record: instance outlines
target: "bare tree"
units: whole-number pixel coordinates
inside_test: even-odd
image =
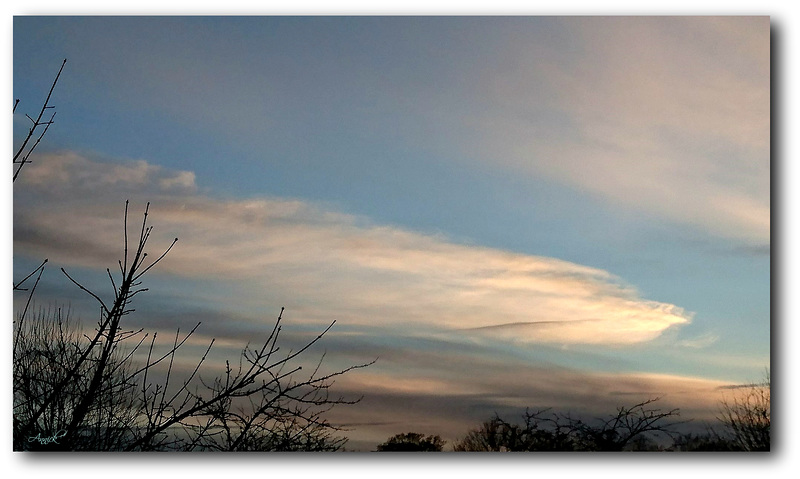
[[[129,305],[136,295],[148,289],[140,287],[143,276],[167,255],[177,239],[156,259],[148,262],[145,248],[153,228],[147,224],[149,205],[145,210],[137,244],[128,249],[128,205],[126,201],[124,220],[124,247],[118,275],[106,270],[115,294],[106,300],[61,269],[67,278],[97,302],[101,313],[93,331],[86,333],[70,316],[70,310],[35,310],[33,299],[48,259],[14,285],[14,291],[28,293],[24,307],[14,322],[13,359],[14,395],[14,449],[79,450],[337,450],[347,439],[334,435],[342,430],[328,422],[323,415],[337,404],[353,404],[360,400],[329,396],[333,378],[365,364],[321,375],[322,358],[310,375],[299,377],[302,367],[295,364],[333,325],[295,352],[281,353],[278,345],[283,309],[261,349],[244,348],[236,371],[227,364],[224,376],[207,383],[198,374],[213,344],[213,340],[188,377],[176,379],[173,369],[178,351],[201,324],[182,337],[179,330],[166,353],[154,356],[157,335],[124,329],[124,318],[134,311]],[[26,116],[32,123],[25,138],[14,154],[14,182],[55,119],[55,111],[47,118],[51,97],[66,63],[64,59],[37,117]],[[135,356],[149,336],[151,343],[142,365]]]
[[[54,121],[55,110],[48,120],[42,121],[46,111],[53,108],[49,103],[50,99],[67,60],[64,59],[38,115],[35,121],[30,115],[25,115],[31,122],[27,135],[13,155],[12,164],[17,165],[14,172],[12,182],[16,181],[24,165],[31,162],[30,157]],[[18,292],[28,291],[28,294],[25,307],[21,315],[20,320],[25,317],[48,260],[46,258],[39,266],[21,280],[13,284],[13,291]],[[16,98],[11,113],[15,113],[20,100]],[[35,277],[33,284],[30,288],[25,287],[28,281]],[[38,130],[40,134],[29,147],[29,142],[33,139]],[[24,331],[20,327],[19,332]]]
[[[78,324],[71,318],[70,310],[59,309],[53,310],[39,310],[28,317],[21,315],[15,326],[13,357],[14,391],[14,449],[59,449],[68,431],[64,426],[70,423],[77,408],[88,394],[88,378],[93,374],[92,367],[99,359],[97,352],[89,352],[85,360],[81,360],[87,345]],[[119,448],[125,437],[125,431],[132,426],[135,418],[133,405],[134,399],[125,364],[116,351],[109,360],[108,373],[92,398],[82,423],[81,437],[71,437],[72,449],[112,450]]]
[[[124,248],[117,281],[110,270],[105,271],[115,292],[108,302],[61,269],[66,277],[98,303],[101,314],[92,334],[81,334],[63,311],[39,313],[32,318],[28,305],[15,323],[14,360],[14,449],[92,450],[337,450],[347,439],[334,436],[340,429],[327,421],[323,415],[336,405],[357,403],[361,398],[347,399],[328,395],[333,378],[373,363],[362,364],[327,374],[320,374],[321,359],[311,374],[298,378],[303,367],[295,363],[332,328],[335,322],[298,350],[281,353],[279,343],[283,310],[261,348],[244,348],[235,370],[227,362],[225,374],[207,383],[199,373],[213,345],[213,340],[188,376],[175,379],[173,369],[178,351],[195,332],[200,323],[182,337],[179,330],[165,354],[154,355],[156,334],[152,335],[145,362],[138,364],[133,358],[149,335],[123,328],[123,319],[134,311],[130,306],[134,297],[148,289],[141,287],[142,277],[164,258],[177,241],[177,237],[155,260],[148,261],[145,249],[153,229],[147,223],[148,203],[135,247],[128,249],[128,205],[126,201],[124,220]],[[159,368],[166,371],[161,379],[154,378]]]
[[[569,420],[570,427],[577,433],[579,449],[583,450],[604,451],[621,451],[630,446],[641,447],[643,438],[648,434],[662,434],[674,439],[673,426],[685,422],[673,419],[679,415],[679,409],[664,410],[652,406],[660,398],[652,398],[631,406],[619,406],[615,414],[606,419],[599,419],[592,424],[577,420]]]
[[[332,435],[341,428],[331,425],[323,415],[336,405],[358,403],[360,398],[349,400],[328,395],[332,379],[352,370],[368,366],[371,362],[324,375],[319,374],[322,358],[310,375],[295,379],[303,367],[291,364],[325,335],[335,322],[312,340],[296,351],[279,356],[278,341],[281,329],[282,309],[271,333],[260,348],[245,348],[240,357],[239,366],[234,370],[227,361],[225,374],[209,384],[201,380],[202,387],[190,387],[205,357],[200,360],[192,373],[173,391],[169,391],[172,362],[180,345],[177,338],[168,355],[170,365],[164,383],[142,383],[143,415],[146,423],[124,450],[146,450],[168,448],[183,450],[220,450],[231,451],[254,450],[284,451],[303,450],[338,450],[347,440]],[[142,368],[146,375],[148,368],[167,356],[154,360],[149,353],[146,366]],[[166,434],[171,428],[183,432],[177,437]]]
[[[730,397],[725,397],[721,400],[718,420],[722,422],[729,436],[738,447],[746,451],[770,451],[770,415],[771,411],[770,384],[770,373],[768,369],[765,374],[765,379],[760,383],[748,385],[742,388],[736,388],[737,393]]]

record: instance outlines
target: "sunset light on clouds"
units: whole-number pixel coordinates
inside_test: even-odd
[[[658,396],[685,416],[712,420],[722,387],[756,381],[770,364],[770,18],[762,17],[14,17],[14,96],[32,112],[64,58],[69,59],[53,97],[58,119],[14,185],[14,278],[50,259],[37,301],[42,305],[67,304],[88,325],[97,313],[90,298],[63,277],[59,267],[99,291],[110,290],[106,273],[122,256],[125,200],[132,224],[138,224],[147,204],[154,229],[148,246],[157,256],[177,237],[178,243],[144,281],[150,291],[136,297],[132,324],[169,335],[203,321],[192,348],[217,338],[216,367],[261,335],[284,306],[286,338],[293,344],[337,321],[318,349],[332,369],[377,360],[375,364],[337,379],[338,392],[365,397],[359,404],[335,409],[331,418],[350,427],[351,448],[369,450],[392,434],[413,430],[454,440],[496,412],[517,416],[527,407],[604,413],[624,402]],[[14,143],[27,131],[25,116],[14,114]],[[26,299],[14,296],[16,310]]]
[[[242,298],[228,298],[231,303],[245,302],[252,293],[246,285],[255,284],[275,299],[299,305],[313,320],[332,316],[352,325],[464,330],[532,342],[622,344],[652,340],[668,327],[689,322],[690,315],[676,306],[643,299],[607,272],[550,258],[521,255],[487,248],[454,244],[441,237],[428,236],[385,226],[372,226],[344,214],[324,210],[304,202],[269,199],[224,202],[184,191],[196,191],[189,172],[168,172],[140,161],[125,167],[65,156],[53,157],[29,167],[25,181],[26,194],[18,199],[27,205],[27,214],[16,222],[18,246],[64,264],[102,266],[118,254],[120,212],[108,207],[121,191],[139,194],[151,184],[152,214],[159,219],[158,231],[193,239],[173,252],[161,271],[175,275],[241,283],[245,291]],[[82,233],[88,230],[96,232],[81,245]],[[160,233],[154,236],[167,245],[169,238]],[[48,164],[58,165],[56,172],[46,170]]]

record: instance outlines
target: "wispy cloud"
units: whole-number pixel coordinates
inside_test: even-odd
[[[629,406],[643,400],[660,398],[656,406],[665,410],[680,408],[681,418],[694,420],[685,427],[701,430],[714,418],[723,382],[703,379],[662,375],[630,374],[597,374],[565,369],[541,368],[508,360],[503,364],[480,361],[463,361],[460,370],[452,368],[447,379],[415,378],[389,374],[379,375],[361,374],[347,378],[336,385],[351,391],[370,390],[360,405],[361,411],[342,409],[334,413],[335,419],[342,423],[373,420],[378,424],[385,416],[396,419],[396,423],[359,426],[359,435],[379,442],[403,429],[441,435],[449,440],[460,438],[496,413],[509,421],[519,421],[526,408],[534,410],[550,408],[554,412],[576,414],[587,418],[606,417],[620,406]]]
[[[151,218],[156,227],[150,247],[167,246],[174,235],[182,239],[157,271],[219,285],[203,294],[240,311],[259,311],[287,304],[297,320],[314,323],[336,318],[345,325],[432,332],[460,331],[465,337],[491,337],[523,342],[630,344],[654,339],[668,328],[690,322],[691,314],[674,305],[639,298],[637,291],[609,272],[560,260],[458,244],[441,237],[426,235],[391,226],[373,225],[369,221],[301,200],[266,198],[223,200],[199,192],[190,172],[168,170],[144,161],[124,163],[99,162],[72,153],[43,157],[31,166],[15,189],[15,254],[46,256],[56,263],[101,268],[115,265],[121,251],[123,201],[132,198],[132,222],[146,199],[152,201]]]
[[[489,161],[529,174],[562,182],[629,208],[633,208],[716,235],[760,245],[770,242],[770,120],[769,17],[749,18],[659,18],[612,17],[587,19],[573,18],[558,20],[569,41],[569,55],[542,47],[517,51],[509,47],[504,64],[487,75],[483,92],[489,96],[486,109],[469,119],[476,133],[468,141]]]
[[[701,349],[710,346],[718,341],[719,337],[716,335],[708,333],[699,336],[678,341],[676,345],[683,347],[697,349]]]

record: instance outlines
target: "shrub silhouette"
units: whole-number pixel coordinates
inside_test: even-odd
[[[445,443],[439,435],[431,435],[427,436],[417,433],[410,432],[396,435],[390,438],[385,442],[377,446],[377,452],[438,452],[442,451]]]
[[[770,373],[767,369],[764,380],[760,383],[752,384],[737,389],[733,397],[724,397],[720,402],[720,412],[717,418],[723,425],[728,436],[742,451],[770,451],[771,387]]]
[[[673,419],[679,415],[678,408],[665,411],[652,406],[659,398],[654,398],[633,405],[617,407],[617,413],[605,419],[597,419],[591,423],[574,418],[568,414],[551,413],[546,409],[533,412],[525,411],[523,424],[510,423],[497,415],[492,419],[483,423],[479,428],[471,430],[465,437],[455,443],[454,447],[456,451],[474,452],[481,451],[507,452],[528,451],[615,451],[652,449],[647,436],[651,434],[662,434],[672,437],[674,433],[671,428],[679,422]]]

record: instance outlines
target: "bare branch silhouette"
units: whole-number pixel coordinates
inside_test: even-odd
[[[135,310],[130,306],[137,295],[149,289],[141,287],[143,278],[170,253],[178,238],[150,261],[146,248],[154,228],[148,224],[149,202],[145,207],[138,238],[132,243],[128,232],[129,204],[126,200],[123,218],[123,249],[118,272],[105,271],[112,288],[111,296],[97,292],[61,267],[65,278],[98,303],[100,315],[92,331],[86,331],[70,317],[70,309],[36,310],[32,301],[48,260],[13,285],[14,291],[29,292],[24,307],[14,323],[13,362],[14,398],[14,450],[338,450],[347,439],[336,435],[342,429],[325,420],[325,415],[333,406],[358,403],[361,398],[349,399],[328,394],[334,378],[373,363],[361,364],[325,374],[321,372],[324,353],[310,375],[300,376],[307,353],[331,330],[335,321],[298,349],[281,355],[279,345],[283,308],[260,349],[243,348],[236,371],[226,362],[225,375],[206,382],[200,375],[215,342],[212,338],[204,352],[189,371],[178,370],[178,352],[198,330],[200,322],[182,337],[179,328],[166,352],[155,354],[157,334],[124,327],[125,318]],[[44,119],[53,92],[66,64],[64,60],[36,119],[26,115],[33,125],[13,157],[14,182],[53,122],[55,113]],[[137,353],[149,337],[151,341],[145,355]],[[32,279],[32,286],[24,287]]]
[[[26,137],[13,156],[13,164],[18,165],[12,177],[15,182],[24,165],[31,162],[30,157],[35,148],[39,144],[49,128],[54,121],[55,110],[47,121],[43,121],[42,119],[46,111],[53,108],[49,103],[50,99],[61,74],[67,61],[65,58],[54,80],[36,120],[27,115],[26,116],[32,123]],[[36,132],[40,127],[44,127],[39,135],[27,151],[26,149],[31,139],[35,136]],[[15,112],[20,100],[16,99],[13,110]]]
[[[106,300],[62,269],[68,279],[98,303],[101,314],[92,335],[81,335],[73,323],[61,321],[61,311],[54,317],[39,313],[35,322],[18,321],[14,353],[15,367],[15,449],[27,449],[40,446],[26,442],[26,438],[37,437],[58,426],[58,441],[43,448],[76,450],[338,450],[347,439],[335,435],[342,430],[323,417],[333,406],[358,403],[360,398],[333,397],[328,393],[335,377],[374,363],[361,364],[326,374],[320,372],[324,353],[309,376],[299,376],[304,366],[296,363],[331,330],[336,321],[296,350],[280,354],[279,341],[284,308],[260,348],[245,347],[241,353],[237,371],[227,361],[224,375],[208,382],[199,375],[214,344],[213,338],[194,367],[177,380],[176,360],[179,349],[197,332],[201,322],[182,337],[179,329],[165,353],[154,355],[157,333],[152,335],[144,363],[139,365],[134,357],[148,336],[141,330],[125,330],[122,326],[124,317],[134,310],[130,307],[133,296],[147,289],[139,287],[141,278],[164,258],[176,243],[177,238],[153,261],[148,264],[146,247],[153,228],[146,223],[150,203],[146,206],[135,249],[130,249],[127,233],[129,203],[126,201],[123,225],[125,236],[118,280],[107,268],[106,273],[113,288],[113,300]],[[49,374],[45,363],[56,360],[59,367]],[[57,335],[52,323],[58,323]]]
[[[746,451],[770,451],[771,387],[770,372],[767,368],[764,379],[761,383],[748,385],[742,388],[737,388],[732,396],[723,398],[720,403],[720,410],[718,418],[726,428],[726,432],[738,447]]]

